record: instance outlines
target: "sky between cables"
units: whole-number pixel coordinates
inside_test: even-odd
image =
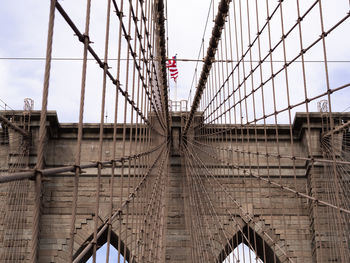
[[[17,57],[44,57],[47,33],[48,9],[49,1],[40,2],[29,0],[18,5],[12,1],[5,0],[0,11],[0,21],[3,26],[0,30],[0,57],[6,58]],[[176,1],[167,1],[168,54],[169,58],[176,54],[179,59],[202,59],[205,55],[219,1],[205,0],[200,1],[190,0],[180,0]],[[44,62],[40,60],[2,60],[0,62],[0,97],[15,109],[22,109],[24,97],[29,97],[35,99],[35,109],[40,109]],[[49,97],[49,109],[57,110],[60,122],[77,122],[78,116],[70,113],[78,112],[81,66],[81,60],[53,60]],[[82,46],[58,13],[55,24],[53,58],[82,58]],[[84,121],[89,122],[99,122],[99,115],[95,109],[100,107],[102,75],[100,68],[94,61],[89,61],[86,96],[87,100]],[[350,45],[350,39],[345,37],[350,28],[350,23],[348,18],[326,38],[328,61],[350,61],[350,55],[347,50]],[[90,39],[95,50],[103,58],[106,0],[92,1],[91,28]],[[191,86],[193,95],[203,62],[198,62],[197,73],[194,74],[197,61],[188,62],[178,61],[179,78],[177,95],[178,99],[188,99]],[[325,90],[324,71],[324,63],[306,62],[306,68],[309,96],[317,95]],[[325,31],[330,28],[349,11],[349,2],[345,0],[334,1],[323,0]],[[303,21],[303,28],[305,47],[321,34],[317,8],[313,8]],[[332,88],[347,84],[350,68],[347,63],[329,62],[330,84]],[[82,32],[84,25],[85,4],[83,0],[60,2]],[[297,91],[302,85],[300,63],[294,63],[289,70],[290,87],[295,89],[291,97],[291,103],[299,102],[301,94]],[[297,19],[296,0],[283,1],[284,26],[287,31]],[[341,111],[348,106],[349,90],[345,89],[333,95],[333,111]],[[289,59],[299,52],[298,38],[295,29],[286,41]],[[113,84],[107,83],[107,121],[113,121],[114,92]],[[272,42],[276,43],[281,37],[279,17],[278,13],[273,16],[271,22]],[[321,46],[319,42],[305,56],[305,61],[323,61]],[[112,15],[111,24],[110,47],[116,46],[118,22]],[[275,78],[279,100],[285,101],[283,78],[278,76]],[[258,1],[260,13],[259,22],[260,28],[266,20],[266,8],[263,1]],[[247,49],[247,19],[242,20],[243,33],[237,36],[243,39],[243,50]],[[255,1],[243,1],[234,1],[237,9],[240,2],[242,10],[246,9],[248,3],[251,10],[255,10]],[[252,11],[250,15],[251,37],[256,35],[256,18]],[[283,61],[282,50],[280,46],[274,53],[273,60]],[[262,53],[267,54],[268,46],[266,40],[266,35],[262,34]],[[309,1],[300,1],[302,14],[311,5]],[[116,58],[116,49],[110,48],[109,58]],[[310,105],[310,111],[317,111],[317,102],[313,101]],[[270,1],[270,11],[277,5],[278,1]],[[264,75],[268,76],[268,62],[263,67]],[[283,62],[273,62],[276,68],[282,67]],[[115,63],[111,62],[111,72],[115,71]],[[170,79],[170,90],[173,90],[174,82]],[[305,111],[305,107],[300,107],[294,111]],[[253,57],[257,57],[257,51],[253,49]],[[234,51],[233,61],[237,59]],[[199,49],[203,42],[205,47]],[[249,61],[244,62],[248,67]]]

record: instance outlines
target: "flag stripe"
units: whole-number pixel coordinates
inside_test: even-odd
[[[171,78],[176,82],[176,80],[178,76],[178,71],[176,63],[176,56],[172,56],[174,57],[172,59],[168,59],[168,60],[166,64],[166,66],[169,70]]]

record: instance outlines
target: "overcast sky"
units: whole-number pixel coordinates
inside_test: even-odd
[[[0,58],[29,57],[44,57],[46,44],[49,1],[28,0],[19,2],[8,0],[3,0],[0,12]],[[177,54],[178,58],[197,59],[211,0],[177,0],[168,2],[169,56]],[[34,99],[35,103],[35,109],[40,109],[43,80],[44,61],[26,60],[14,60],[0,59],[0,98],[15,109],[23,109],[23,99],[27,97]],[[53,61],[49,95],[49,109],[57,110],[60,122],[77,122],[78,115],[81,75],[81,61]],[[88,64],[88,71],[86,93],[86,103],[84,121],[89,122],[99,122],[102,79],[101,69],[91,60]],[[82,46],[60,15],[56,13],[54,38],[53,57],[67,57],[82,58]],[[326,39],[328,60],[350,60],[350,39],[347,35],[350,30],[350,23],[348,18],[344,23]],[[102,59],[103,55],[105,25],[106,0],[92,1],[92,8],[90,38],[94,43],[92,45]],[[308,63],[306,68],[309,96],[317,95],[325,91],[324,63]],[[323,5],[326,31],[342,17],[349,11],[349,0],[337,0],[336,6],[332,0],[324,0]],[[191,85],[196,63],[178,61],[179,74],[177,88],[177,99],[187,99]],[[349,83],[350,68],[348,63],[329,63],[330,84],[332,88]],[[59,1],[77,25],[81,32],[83,31],[85,12],[85,0],[66,1]],[[320,35],[320,29],[317,8],[314,8],[303,23],[304,38],[305,46]],[[300,68],[291,66],[289,71],[292,103],[296,103],[303,99],[303,88]],[[341,111],[349,106],[349,90],[345,89],[333,95],[333,111]],[[294,0],[284,1],[285,28],[287,30],[297,18]],[[114,95],[114,89],[112,83],[107,84],[107,103],[106,107],[109,121],[113,121]],[[110,47],[115,45],[117,34],[117,22],[116,15],[112,14],[111,24]],[[316,45],[307,55],[304,59],[313,60],[322,60],[321,45]],[[298,44],[298,39],[295,35],[287,44],[287,49],[291,51],[290,57],[300,51]],[[213,12],[211,8],[205,39],[205,51],[213,23]],[[285,90],[282,86],[276,91],[281,102],[286,101]],[[302,12],[314,1],[301,1]],[[277,39],[281,36],[277,26],[271,29]],[[317,105],[315,101],[310,104],[310,111],[317,111]],[[110,48],[110,58],[116,58],[116,49]],[[261,19],[266,20],[263,4],[261,8]],[[111,72],[115,71],[115,61],[110,61]],[[275,59],[281,58],[281,52],[276,51]],[[281,79],[276,78],[277,85],[283,82],[283,74]],[[278,2],[271,1],[271,11]],[[170,80],[170,88],[173,93],[174,82]],[[294,110],[305,111],[305,107],[300,107]],[[198,64],[198,73],[201,69],[202,63]],[[215,13],[218,1],[214,1]],[[246,1],[242,1],[243,10]],[[255,23],[252,14],[251,23]],[[250,0],[251,6],[256,2]],[[252,30],[252,36],[257,31]]]
[[[35,103],[35,109],[40,109],[43,81],[44,61],[30,60],[9,60],[3,58],[14,58],[23,57],[30,58],[45,57],[49,1],[27,0],[20,3],[9,0],[4,0],[0,12],[0,58],[0,86],[0,98],[14,109],[23,109],[23,99],[27,97],[34,99]],[[195,1],[169,1],[168,11],[169,15],[169,56],[173,56],[176,52],[180,58],[197,58],[210,1],[202,0],[200,5]],[[49,95],[49,109],[57,111],[61,122],[74,122],[78,120],[78,116],[81,76],[81,61],[53,61],[52,65]],[[56,11],[53,52],[53,57],[59,58],[64,57],[82,58],[82,46],[60,15]],[[91,60],[88,65],[86,93],[85,121],[98,122],[99,116],[102,79],[101,69]],[[90,39],[94,42],[92,45],[102,59],[103,57],[105,26],[106,0],[92,1]],[[85,0],[69,1],[59,1],[77,25],[81,32],[84,32]],[[192,78],[195,63],[191,62],[179,63],[178,98],[188,98],[189,82]],[[110,58],[116,58],[117,17],[112,13],[110,41]],[[114,105],[113,84],[107,83],[107,111],[110,116],[109,121],[113,120]],[[115,71],[115,61],[110,61],[111,72]],[[184,5],[189,9],[180,9]]]

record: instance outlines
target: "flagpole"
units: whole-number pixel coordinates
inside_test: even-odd
[[[175,85],[174,94],[174,99],[177,103],[177,81],[175,81]]]
[[[177,103],[177,77],[173,80],[175,80],[175,100]],[[176,65],[177,63],[176,62],[177,52],[174,57],[175,61],[175,63],[176,67],[178,66]]]

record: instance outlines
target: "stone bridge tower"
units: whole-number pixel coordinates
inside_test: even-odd
[[[281,125],[277,131],[281,145],[279,155],[288,156],[291,140],[298,151],[299,160],[289,159],[279,163],[275,160],[252,158],[239,168],[232,167],[231,161],[239,157],[235,151],[257,147],[268,147],[271,155],[277,151],[275,143],[276,132],[274,128],[258,126],[248,132],[256,137],[247,140],[248,134],[232,133],[231,141],[214,133],[209,139],[215,144],[217,151],[210,151],[204,147],[193,151],[194,157],[206,163],[207,171],[200,168],[198,174],[191,171],[198,168],[191,165],[184,147],[196,147],[189,138],[197,136],[190,131],[187,139],[181,136],[187,112],[172,112],[171,138],[165,161],[146,159],[134,166],[122,165],[128,160],[120,160],[115,165],[113,200],[118,203],[121,198],[126,207],[130,198],[130,189],[134,189],[141,176],[141,171],[147,162],[153,163],[154,168],[149,175],[153,183],[144,187],[139,185],[143,195],[131,202],[128,210],[114,214],[110,243],[117,248],[119,239],[121,252],[128,261],[143,261],[130,255],[136,255],[138,249],[151,249],[142,240],[150,241],[153,226],[161,229],[157,246],[152,248],[163,262],[193,262],[193,247],[199,246],[193,232],[206,229],[202,236],[207,246],[198,249],[211,249],[216,252],[207,259],[212,262],[223,261],[228,254],[241,243],[254,244],[258,255],[264,262],[316,262],[319,257],[331,259],[333,246],[336,238],[344,234],[345,225],[334,229],[339,232],[328,233],[324,231],[333,219],[328,206],[318,200],[328,200],[322,188],[327,181],[328,164],[322,163],[322,119],[320,114],[310,114],[310,129],[306,125],[306,114],[297,113],[293,126],[295,137],[290,139],[288,126]],[[74,153],[77,123],[59,123],[55,112],[49,112],[47,122],[47,145],[45,159],[47,171],[43,179],[41,205],[39,262],[67,262],[70,242],[70,224],[73,195],[74,175],[71,168],[64,172],[54,167],[69,167]],[[2,259],[9,260],[9,249],[18,252],[13,261],[28,259],[32,226],[33,181],[29,180],[17,186],[22,192],[15,189],[12,183],[1,184],[3,216],[1,220],[2,237],[1,246]],[[80,262],[87,260],[93,253],[91,242],[93,238],[95,214],[95,187],[97,168],[86,165],[80,176],[76,219],[74,231],[74,256]],[[100,208],[98,216],[99,234],[97,242],[98,248],[107,241],[106,220],[109,216],[111,168],[110,164],[104,164],[100,185]],[[85,124],[83,130],[83,163],[94,162],[97,153],[98,135],[98,124]],[[146,197],[153,193],[159,196],[159,213],[142,235],[139,228],[145,211],[142,204]],[[26,155],[26,166],[21,169],[29,169],[36,162],[35,144],[40,112],[32,112],[30,127],[32,133],[30,151]],[[105,123],[104,160],[111,155],[113,127]],[[129,148],[141,144],[128,137],[143,129],[129,124],[126,130],[126,141],[130,141]],[[2,154],[8,152],[8,161],[17,156],[11,149],[11,133],[9,132],[10,144],[2,146]],[[118,237],[120,224],[129,231],[127,236]],[[121,149],[122,132],[117,130],[117,149]],[[201,221],[196,221],[195,209],[203,209]],[[159,145],[165,139],[154,137],[152,144]],[[195,123],[200,124],[202,118],[199,112],[195,117]],[[306,153],[310,149],[314,160],[308,160]],[[338,118],[349,119],[349,114],[340,114]],[[198,225],[197,222],[212,222],[212,225]],[[17,204],[14,197],[25,201]],[[211,174],[217,184],[207,178]],[[212,126],[217,131],[225,127]],[[154,189],[153,184],[165,184]],[[217,162],[213,162],[211,155],[215,155]],[[157,181],[158,176],[164,176],[162,181]],[[301,198],[301,194],[306,194],[309,198]],[[235,126],[230,126],[231,131],[237,130]],[[16,222],[16,232],[11,222]],[[204,177],[198,180],[190,176]],[[157,153],[161,148],[153,147]],[[230,151],[223,152],[228,146]],[[131,240],[137,241],[136,247]],[[219,162],[223,158],[225,165]],[[18,244],[19,234],[22,240]],[[338,245],[347,244],[338,241]],[[198,139],[197,143],[206,142]],[[264,141],[266,132],[268,140]],[[338,144],[339,149],[345,145]],[[23,218],[17,219],[19,213]],[[206,253],[200,250],[195,253]],[[165,172],[160,175],[160,169]]]
[[[85,8],[77,1],[27,1],[18,5],[5,1],[0,10],[11,21],[22,20],[7,30],[0,30],[1,48],[8,51],[0,61],[36,61],[5,72],[5,78],[0,79],[1,92],[0,132],[0,262],[64,262],[85,263],[92,257],[92,262],[145,263],[163,262],[268,263],[350,263],[350,125],[349,100],[350,95],[348,38],[344,37],[350,32],[349,0],[325,1],[257,1],[230,0],[208,1],[207,21],[195,18],[204,1],[187,2],[158,0],[128,0],[83,1]],[[45,67],[41,68],[36,64],[41,58],[19,57],[24,46],[41,47],[37,36],[23,37],[23,31],[47,34]],[[12,102],[31,91],[37,92],[38,75],[42,80],[42,96],[35,99],[41,110],[33,110],[31,100],[27,100],[24,110],[13,110],[1,99],[8,94]],[[184,108],[180,102],[172,101],[170,94],[177,86],[182,99],[187,97],[183,91],[188,88],[189,94]],[[196,25],[193,32],[203,32],[198,53],[193,51],[192,25]],[[174,27],[168,25],[173,13],[180,14],[175,24],[185,26],[172,36]],[[44,8],[48,10],[48,28],[41,32]],[[73,57],[57,58],[56,54],[74,54]],[[193,70],[189,73],[185,63],[193,63]],[[41,15],[33,16],[33,7]],[[173,55],[190,54],[189,58]],[[51,65],[58,60],[61,66]],[[68,118],[75,123],[64,123]],[[21,50],[14,49],[21,43]],[[25,2],[30,10],[23,8]]]

